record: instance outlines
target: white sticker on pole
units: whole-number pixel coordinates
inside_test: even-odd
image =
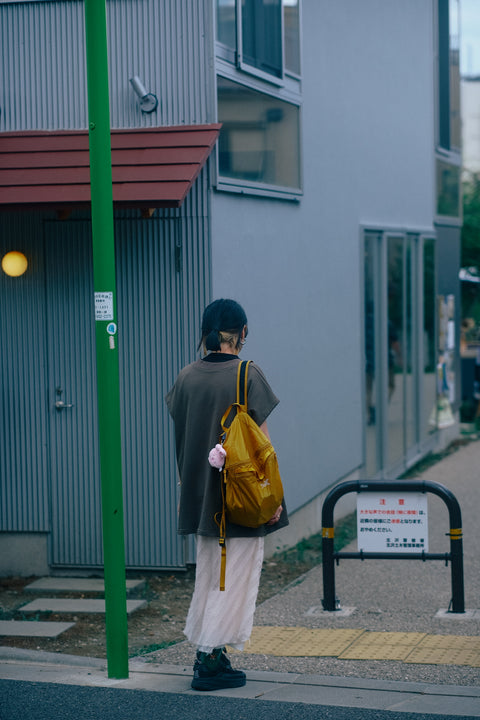
[[[366,552],[417,553],[428,552],[428,499],[426,493],[370,492],[358,493],[357,500],[357,528],[358,550]]]
[[[114,319],[113,304],[113,292],[95,292],[95,321],[110,321]]]

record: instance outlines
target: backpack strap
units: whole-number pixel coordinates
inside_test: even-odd
[[[245,411],[247,411],[247,389],[248,367],[251,361],[241,361],[238,365],[236,388],[236,402],[230,405],[225,412],[221,420],[221,424],[223,433],[226,433],[228,429],[226,425],[227,420],[232,412],[232,408],[238,408],[239,406]]]
[[[225,495],[226,471],[224,466],[222,474],[221,486],[222,494],[222,511],[217,515],[220,515],[220,520],[215,519],[219,527],[219,544],[221,548],[220,583],[219,587],[220,591],[225,591],[226,559],[226,518]],[[250,361],[241,361],[238,366],[236,392],[236,403],[229,406],[221,421],[222,429],[226,432],[225,424],[233,406],[241,406],[246,412],[247,408],[247,386],[248,368]]]
[[[222,474],[221,484],[222,504],[222,511],[217,515],[221,515],[219,521],[215,515],[215,520],[219,526],[219,545],[221,549],[220,577],[219,590],[221,591],[225,591],[226,559],[226,518],[225,495],[225,490],[226,472],[224,467]]]
[[[245,408],[245,412],[247,409],[247,389],[248,367],[251,361],[241,361],[238,366],[237,381],[237,403]]]

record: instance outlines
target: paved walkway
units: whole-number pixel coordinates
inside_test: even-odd
[[[247,699],[258,701],[280,701],[339,707],[352,707],[403,712],[436,714],[445,717],[480,718],[480,687],[464,687],[452,685],[436,685],[414,682],[396,682],[372,679],[258,671],[249,671],[247,686],[240,688],[215,692],[216,696]],[[10,648],[0,648],[0,693],[2,680],[13,680],[123,689],[132,689],[166,693],[199,694],[190,689],[191,667],[150,663],[144,659],[131,660],[128,679],[108,679],[106,672],[105,662],[94,659],[40,652],[36,654]]]
[[[450,568],[440,561],[342,560],[336,571],[336,591],[343,611],[330,613],[323,611],[321,603],[323,592],[321,568],[315,568],[298,581],[257,608],[252,643],[245,653],[233,658],[235,665],[246,670],[249,679],[246,688],[217,692],[225,696],[339,706],[384,709],[467,717],[480,717],[480,537],[477,529],[480,506],[480,442],[463,447],[425,472],[421,477],[445,485],[455,494],[462,508],[466,613],[462,615],[447,613],[452,592]],[[186,693],[191,693],[190,686],[193,648],[186,642],[130,662],[130,678],[123,680],[107,679],[104,661],[0,648],[0,678]],[[430,552],[449,552],[449,524],[446,508],[439,498],[429,495]]]

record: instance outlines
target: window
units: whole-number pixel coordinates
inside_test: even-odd
[[[436,430],[437,384],[437,369],[435,266],[435,238],[426,236],[416,231],[372,230],[364,231],[364,321],[365,401],[365,472],[367,476],[397,477],[429,441],[430,437]]]
[[[296,199],[301,193],[300,162],[300,114],[301,96],[300,73],[300,0],[216,0],[216,35],[218,121],[222,123],[218,146],[218,189],[251,192],[256,194],[281,195],[287,199]]]
[[[282,77],[282,37],[281,33],[282,21],[282,7],[281,0],[242,0],[242,10],[241,14],[242,24],[242,59],[244,63],[264,72],[278,77]]]
[[[461,147],[460,89],[459,46],[459,15],[458,0],[438,0],[438,73],[439,135],[438,140],[440,147],[446,150],[454,150],[459,151]]]
[[[231,52],[226,53],[229,60],[234,61],[236,48],[236,37],[237,33],[236,24],[236,0],[217,0],[217,41],[223,45]]]
[[[243,69],[280,82],[286,72],[295,75],[300,75],[299,10],[299,0],[217,0],[217,40],[221,47],[219,53],[221,57]]]
[[[296,75],[300,75],[300,54],[299,31],[300,27],[299,6],[299,0],[283,0],[284,39],[284,53],[285,71],[290,72]]]
[[[459,218],[461,214],[461,167],[438,158],[436,159],[437,213],[440,216],[445,216],[455,218]]]
[[[438,31],[438,106],[437,110],[438,120],[436,168],[436,204],[437,220],[447,217],[459,221],[461,214],[461,185],[460,181],[461,151],[460,81],[459,54],[459,0],[438,0],[437,9]]]
[[[299,108],[295,105],[237,83],[219,76],[217,80],[218,86],[218,120],[223,124],[219,139],[219,175],[228,182],[233,180],[251,184],[256,183],[300,191],[299,146]]]

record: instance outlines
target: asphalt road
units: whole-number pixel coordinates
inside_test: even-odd
[[[318,705],[216,697],[212,695],[184,695],[120,689],[85,687],[81,686],[12,681],[0,681],[0,720],[164,720],[189,720],[211,718],[218,720],[423,720],[452,720],[452,716],[384,711],[356,708],[329,707]],[[471,720],[471,716],[455,716],[455,720]]]

